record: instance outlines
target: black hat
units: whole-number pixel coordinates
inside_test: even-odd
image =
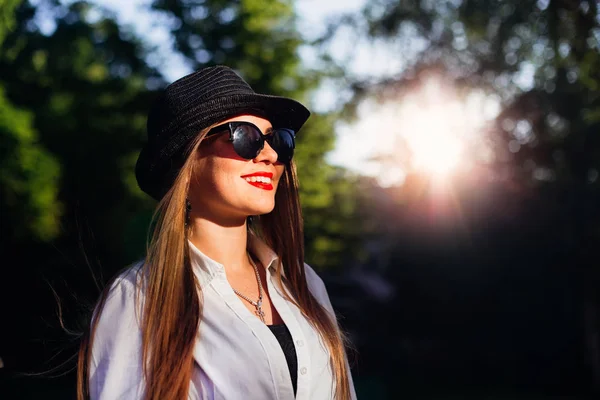
[[[148,141],[142,149],[137,161],[135,171],[138,184],[142,190],[157,200],[163,197],[172,185],[176,176],[185,160],[184,153],[189,143],[201,130],[221,121],[243,113],[259,115],[268,119],[274,127],[288,128],[298,132],[310,115],[309,110],[299,102],[288,98],[256,93],[241,77],[227,66],[216,66],[202,69],[185,76],[167,86],[161,93],[152,106],[148,115],[147,124]]]

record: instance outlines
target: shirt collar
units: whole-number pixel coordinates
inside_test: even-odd
[[[210,258],[200,251],[192,242],[188,240],[190,252],[190,260],[194,271],[199,281],[201,288],[209,283],[216,275],[225,274],[224,266]],[[275,272],[277,264],[279,259],[275,252],[261,239],[253,233],[249,233],[248,245],[250,250],[258,259],[267,271]]]

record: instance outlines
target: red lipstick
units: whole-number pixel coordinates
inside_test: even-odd
[[[272,179],[274,173],[261,171],[262,172],[258,172],[242,176],[242,177],[246,182],[255,187],[265,190],[273,190]]]

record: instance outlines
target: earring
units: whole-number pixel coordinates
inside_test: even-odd
[[[190,212],[192,208],[191,203],[186,197],[186,200],[185,223],[186,228],[189,224],[190,218]]]

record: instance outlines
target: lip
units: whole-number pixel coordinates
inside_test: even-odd
[[[274,178],[273,177],[273,173],[269,172],[261,171],[241,176],[244,179],[250,177],[266,177],[270,179]],[[266,190],[268,191],[273,190],[273,186],[271,183],[267,184],[262,182],[251,182],[245,181],[249,184],[260,189]]]
[[[255,176],[267,177],[271,179],[272,179],[273,175],[273,173],[264,171],[260,171],[254,173],[241,176],[243,178],[245,178]]]

